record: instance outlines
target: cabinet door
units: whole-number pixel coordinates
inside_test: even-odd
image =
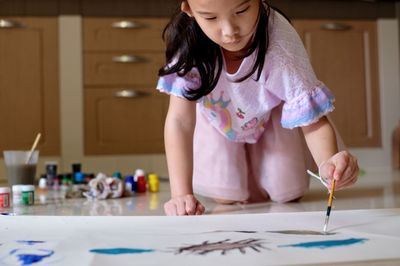
[[[164,153],[163,130],[164,122],[168,105],[168,97],[159,93],[156,95],[151,95],[148,91],[155,88],[149,88],[142,90],[121,90],[110,88],[91,88],[85,90],[85,154],[117,154],[140,153]]]
[[[333,92],[336,98],[335,107],[332,117],[347,146],[352,147],[376,147],[381,146],[379,103],[376,26],[376,21],[343,21],[335,22],[323,20],[295,20],[293,24],[303,41],[308,52],[313,66],[318,78],[326,84]]]
[[[1,125],[0,136],[0,150],[13,149],[30,149],[37,133],[41,131],[42,137],[38,147],[42,155],[59,155],[60,152],[58,70],[57,18],[34,18],[2,17],[3,21],[0,31],[0,121]]]

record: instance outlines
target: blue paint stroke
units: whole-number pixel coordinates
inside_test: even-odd
[[[22,244],[32,245],[45,243],[45,241],[41,241],[29,240],[18,240],[15,242]]]
[[[348,238],[350,239],[334,240],[321,241],[305,242],[295,244],[283,245],[277,246],[280,247],[291,247],[310,248],[317,248],[322,249],[338,247],[347,246],[356,244],[360,244],[365,242],[369,239],[361,238]]]
[[[36,251],[43,252],[44,254],[24,253],[22,253],[14,254],[21,250],[17,249],[15,249],[10,252],[10,255],[15,255],[18,259],[22,266],[23,265],[29,265],[42,261],[42,260],[51,256],[54,254],[54,251],[45,249],[39,249]]]
[[[13,213],[5,212],[1,212],[0,215],[7,216],[14,216],[17,214]]]
[[[90,252],[95,253],[109,255],[131,254],[136,254],[153,252],[156,250],[150,249],[140,249],[122,248],[110,248],[108,249],[91,249]]]

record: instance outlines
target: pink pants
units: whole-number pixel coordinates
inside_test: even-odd
[[[274,109],[263,133],[257,143],[253,144],[231,142],[214,129],[204,116],[198,111],[194,139],[194,163],[193,182],[194,192],[200,195],[217,199],[255,202],[270,199],[277,202],[286,202],[303,196],[309,187],[309,178],[306,172],[307,169],[315,169],[315,165],[305,142],[301,129],[297,128],[292,130],[282,128],[280,122],[282,109],[280,105]]]

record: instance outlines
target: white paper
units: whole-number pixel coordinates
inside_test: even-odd
[[[291,265],[321,263],[332,263],[395,259],[400,261],[400,209],[388,209],[384,210],[370,210],[332,211],[329,227],[329,235],[318,235],[322,230],[325,212],[275,213],[265,214],[215,215],[183,217],[173,217],[155,216],[147,217],[121,216],[107,217],[67,216],[0,216],[0,265],[69,265],[227,265]],[[106,254],[97,252],[108,252],[118,253],[129,252],[124,254]],[[36,257],[36,262],[28,261]]]

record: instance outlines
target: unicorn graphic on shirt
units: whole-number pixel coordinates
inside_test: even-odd
[[[210,96],[204,97],[203,104],[205,108],[209,110],[211,114],[219,123],[219,127],[227,137],[231,140],[236,140],[236,132],[232,129],[232,125],[231,114],[227,108],[231,101],[230,99],[226,100],[223,99],[225,93],[222,91],[218,99],[214,99],[212,94],[210,92]]]

